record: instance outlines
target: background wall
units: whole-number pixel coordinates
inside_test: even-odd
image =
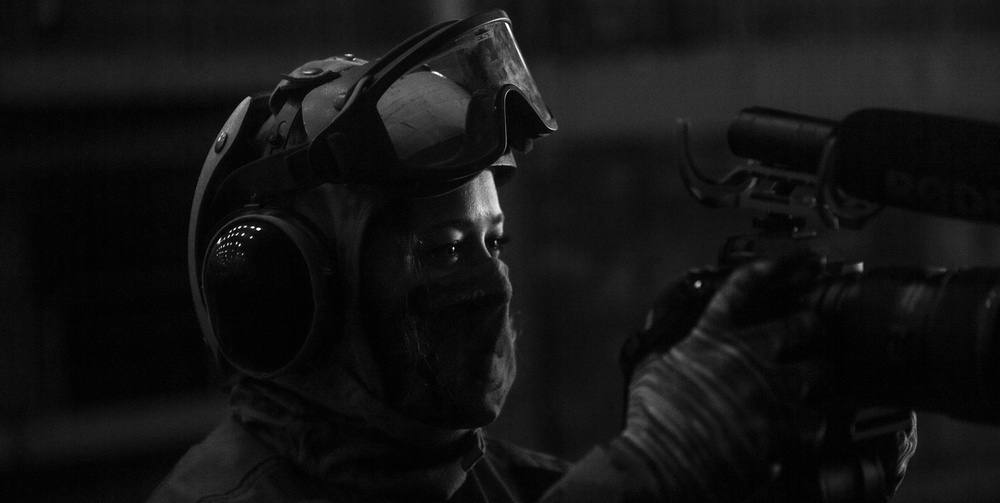
[[[701,208],[680,186],[672,136],[676,117],[691,118],[694,151],[704,165],[720,170],[733,162],[723,141],[728,122],[743,106],[762,105],[836,119],[865,106],[883,106],[1000,120],[1000,7],[990,0],[848,1],[735,0],[515,1],[253,1],[159,0],[140,2],[19,0],[0,19],[0,359],[0,497],[9,501],[66,498],[88,501],[142,500],[179,456],[225,414],[191,309],[185,270],[186,220],[195,179],[215,133],[242,96],[274,87],[281,75],[306,61],[346,52],[373,57],[424,25],[497,6],[507,9],[536,78],[560,122],[560,132],[538,144],[501,195],[515,241],[508,249],[522,334],[519,381],[493,433],[574,459],[615,433],[620,418],[622,381],[615,364],[622,339],[639,327],[647,305],[664,285],[693,265],[712,263],[725,236],[749,229],[750,214]],[[897,501],[994,501],[1000,497],[1000,428],[967,424],[930,414],[920,414],[921,445]],[[998,229],[888,210],[864,231],[825,236],[823,243],[840,256],[878,264],[997,265]]]

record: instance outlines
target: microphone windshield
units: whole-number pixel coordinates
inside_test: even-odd
[[[982,121],[913,112],[881,109],[865,109],[850,114],[840,124],[838,130],[838,152],[834,173],[834,184],[850,195],[877,203],[949,217],[1000,224],[1000,125]]]

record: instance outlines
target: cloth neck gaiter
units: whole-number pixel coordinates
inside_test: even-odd
[[[430,408],[413,408],[446,415],[466,412],[464,406],[480,415],[463,427],[415,416],[363,384],[372,377],[356,375],[357,370],[330,363],[263,381],[241,376],[231,388],[231,406],[234,417],[263,442],[345,495],[368,501],[443,501],[453,496],[465,481],[467,473],[485,453],[480,427],[493,420],[514,378],[513,334],[508,317],[511,288],[504,263],[492,259],[479,266],[423,283],[409,292],[406,311],[417,316],[410,320],[427,342],[428,352],[422,366],[413,368],[430,394],[416,393],[409,397],[429,399]],[[458,400],[443,408],[440,396],[449,394]]]
[[[497,417],[513,382],[516,371],[514,352],[515,335],[509,315],[512,290],[504,263],[496,259],[490,259],[471,267],[466,267],[418,285],[407,292],[405,306],[371,314],[368,325],[374,327],[373,350],[382,375],[385,400],[394,408],[425,423],[447,428],[476,428],[490,423]]]
[[[380,421],[370,423],[362,416],[386,411],[356,410],[356,414],[346,415],[329,410],[276,383],[243,378],[232,389],[230,397],[232,413],[254,436],[294,462],[308,473],[330,485],[331,489],[353,499],[369,501],[444,501],[451,497],[465,481],[466,473],[483,456],[484,446],[480,429],[445,433],[413,423],[393,414],[381,414]],[[401,439],[387,432],[388,425],[394,423],[399,429],[395,433],[406,431],[414,436],[410,439]],[[365,407],[363,399],[357,406]]]

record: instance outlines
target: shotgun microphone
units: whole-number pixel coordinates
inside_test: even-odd
[[[1000,124],[969,119],[886,109],[864,109],[848,115],[838,126],[837,155],[833,174],[835,185],[852,196],[888,205],[959,219],[1000,223]]]

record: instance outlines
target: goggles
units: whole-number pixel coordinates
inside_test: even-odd
[[[243,190],[258,194],[328,183],[365,183],[406,186],[423,186],[468,180],[512,150],[529,151],[532,141],[557,130],[557,124],[533,80],[515,40],[508,17],[499,9],[461,20],[438,24],[408,39],[380,59],[339,71],[305,95],[301,103],[303,125],[310,141],[286,149],[244,166],[230,176]],[[275,164],[281,162],[286,168],[275,175]]]

